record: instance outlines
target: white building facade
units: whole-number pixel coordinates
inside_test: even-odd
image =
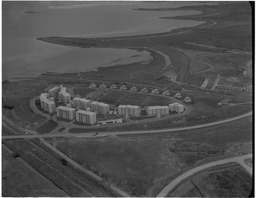
[[[90,112],[82,110],[78,110],[76,113],[76,119],[79,123],[80,122],[92,125],[96,123],[96,113],[94,112]]]
[[[168,115],[169,113],[169,107],[167,106],[149,106],[148,109],[147,114],[148,112],[148,116],[153,116],[158,115],[156,116]]]
[[[73,108],[62,106],[58,106],[56,110],[57,110],[57,117],[69,120],[71,120],[75,119],[75,109]]]

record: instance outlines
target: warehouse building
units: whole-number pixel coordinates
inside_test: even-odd
[[[78,110],[76,113],[76,120],[79,122],[92,125],[96,123],[96,113],[94,112],[90,112],[82,110]]]
[[[157,115],[157,116],[168,115],[169,113],[169,107],[167,106],[149,106],[147,110],[148,116],[152,116]]]
[[[75,109],[73,108],[62,106],[58,106],[56,110],[57,110],[57,117],[69,120],[71,120],[75,119]]]

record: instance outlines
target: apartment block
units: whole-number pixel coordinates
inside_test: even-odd
[[[164,115],[168,115],[169,113],[169,107],[167,106],[149,106],[148,109],[148,116],[152,116],[156,115],[159,116]]]
[[[73,106],[77,109],[82,110],[86,110],[86,108],[90,107],[90,105],[91,101],[84,98],[74,98],[73,101]]]
[[[42,109],[50,113],[52,113],[56,111],[55,102],[53,101],[47,100],[49,99],[43,99],[39,102],[41,102],[41,105]]]
[[[184,111],[184,106],[181,104],[176,102],[176,103],[169,104],[169,109],[171,112],[175,112],[174,111],[178,113],[180,113]]]
[[[60,91],[62,92],[59,92],[59,100],[65,104],[69,103],[71,100],[71,95],[68,93],[64,91]]]
[[[140,115],[140,108],[139,106],[131,105],[119,105],[118,108],[118,114],[124,116],[129,116],[136,117]]]
[[[104,103],[95,101],[91,103],[90,108],[91,106],[91,111],[98,113],[96,114],[101,114],[103,115],[108,113],[109,111],[109,104]]]
[[[57,117],[65,119],[71,120],[75,119],[75,109],[73,108],[62,106],[58,106],[56,110],[57,110]]]
[[[96,113],[94,112],[90,112],[82,110],[80,110],[76,112],[76,120],[79,122],[86,123],[84,124],[89,124],[91,125],[96,123]]]
[[[60,87],[54,87],[49,90],[48,91],[49,97],[56,97],[57,96],[59,91],[60,91]]]

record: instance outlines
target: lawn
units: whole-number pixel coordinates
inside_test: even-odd
[[[80,95],[82,97],[86,97],[87,95],[88,94],[92,92],[95,92],[96,90],[97,89],[82,87],[75,87],[73,90],[74,94],[76,95]]]
[[[98,99],[99,102],[103,102],[109,104],[116,104],[119,100],[127,95],[128,95],[130,94],[126,92],[116,91],[111,91],[109,92],[103,96]]]
[[[3,149],[2,162],[2,196],[5,197],[42,197],[46,196],[47,197],[58,196],[63,197],[68,195],[54,185],[46,182],[37,174],[31,170],[23,164],[18,160],[13,158],[13,156]]]
[[[49,121],[47,122],[41,126],[36,129],[36,130],[39,134],[43,134],[48,133],[56,128],[58,125],[57,123],[52,121]]]
[[[173,197],[185,197],[189,196],[204,197],[249,197],[250,193],[252,189],[252,179],[245,171],[241,166],[235,163],[224,164],[226,165],[217,166],[199,173],[191,177],[183,182],[173,191],[168,194],[168,196]]]
[[[252,137],[252,122],[250,118],[246,118],[233,122],[222,125],[194,130],[159,134],[128,135],[122,136],[116,136],[91,139],[72,138],[72,139],[57,138],[56,141],[58,149],[67,154],[78,163],[107,178],[123,188],[134,196],[155,196],[168,181],[176,175],[190,168],[200,164],[219,159],[236,155],[242,150],[246,153],[250,153],[252,149],[251,147]],[[239,149],[232,149],[239,144]],[[173,151],[174,148],[181,151]],[[202,151],[207,153],[202,155]]]
[[[221,165],[218,169],[214,168],[212,169],[204,172],[197,175],[192,179],[195,184],[199,189],[202,194],[206,197],[249,197],[250,194],[252,189],[252,179],[245,171],[240,165],[234,165],[236,166],[228,167],[221,169]]]

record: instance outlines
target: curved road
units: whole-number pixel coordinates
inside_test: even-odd
[[[179,183],[183,181],[187,178],[205,169],[215,166],[233,162],[239,163],[241,165],[252,175],[252,171],[244,162],[244,160],[248,158],[252,158],[252,154],[246,154],[248,155],[237,156],[239,157],[234,157],[216,161],[201,165],[189,170],[186,172],[177,177],[173,180],[166,186],[165,186],[157,196],[158,197],[163,197],[167,196],[169,192],[175,188]]]

